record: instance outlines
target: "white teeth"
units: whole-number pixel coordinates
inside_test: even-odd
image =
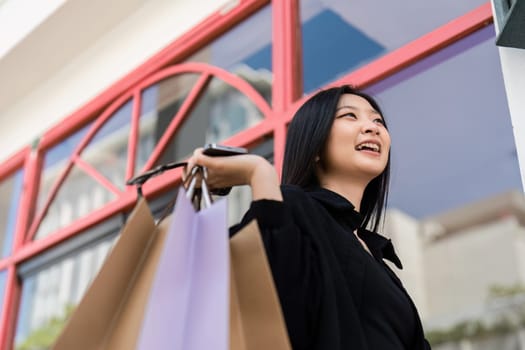
[[[358,151],[359,150],[361,150],[365,147],[373,150],[374,151],[379,152],[379,145],[378,145],[374,143],[363,143],[357,146]]]

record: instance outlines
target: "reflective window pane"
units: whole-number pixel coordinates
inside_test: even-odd
[[[497,49],[494,45],[494,28],[489,26],[368,89],[384,107],[387,121],[392,135],[393,174],[390,204],[416,217],[421,218],[507,191],[522,188],[514,140],[502,77]]]
[[[509,114],[497,48],[494,44],[494,27],[488,26],[370,87],[367,91],[376,97],[384,112],[392,139],[392,177],[386,233],[392,237],[404,266],[399,273],[420,311],[428,335],[436,349],[459,346],[460,339],[469,338],[469,331],[476,327],[491,349],[505,348],[496,336],[508,320],[520,319],[525,295],[525,249],[524,222],[525,204],[511,122]],[[470,338],[467,342],[477,349],[479,339]]]
[[[73,152],[89,129],[90,125],[87,125],[46,152],[44,158],[43,171],[42,169],[39,191],[37,206],[37,214],[41,211],[49,195],[49,192],[66,166]]]
[[[124,189],[125,176],[128,154],[128,142],[130,131],[132,107],[132,101],[128,101],[114,113],[98,131],[90,142],[81,153],[81,158],[95,168],[111,182],[121,189]]]
[[[16,221],[18,214],[20,198],[22,193],[23,179],[24,174],[23,170],[19,170],[15,174],[0,182],[0,247],[1,257],[6,257],[11,253],[15,231]]]
[[[230,226],[239,223],[243,216],[249,208],[252,200],[251,189],[249,186],[234,186],[228,196],[228,222]],[[265,158],[273,164],[274,146],[274,141],[272,137],[268,137],[249,149],[249,153],[259,155]]]
[[[304,91],[309,92],[397,48],[486,3],[484,0],[469,0],[461,1],[447,0],[432,2],[424,2],[412,0],[402,2],[371,0],[345,1],[334,0],[301,0],[300,7],[301,12],[304,82]]]
[[[271,5],[268,5],[211,43],[186,60],[196,62],[203,62],[226,69],[228,71],[241,77],[251,84],[265,99],[271,105],[272,65],[272,36]]]
[[[261,111],[242,93],[219,79],[213,78],[202,95],[196,103],[192,110],[178,130],[166,149],[155,165],[181,160],[189,156],[196,147],[200,147],[207,143],[217,143],[245,129],[255,125],[263,119]]]
[[[4,300],[6,284],[7,271],[6,270],[2,270],[1,272],[0,270],[0,315],[2,315],[3,309]]]
[[[200,76],[197,74],[183,74],[170,77],[144,90],[141,96],[141,109],[139,129],[139,138],[135,168],[135,174],[139,174],[149,158],[153,150],[174,118],[188,94]]]
[[[72,252],[51,265],[23,278],[22,292],[15,343],[18,350],[33,349],[49,349],[63,327],[67,318],[81,299],[91,281],[99,270],[113,243],[115,235],[113,235],[79,251]]]
[[[42,238],[57,230],[70,224],[74,221],[105,205],[107,203],[116,198],[115,194],[110,191],[81,170],[74,166],[63,183],[49,208],[47,213],[40,225],[36,235],[36,239]]]

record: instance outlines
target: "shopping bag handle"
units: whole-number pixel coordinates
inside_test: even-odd
[[[159,175],[164,172],[168,170],[174,169],[178,167],[185,166],[187,165],[187,162],[173,162],[158,166],[155,168],[145,172],[131,179],[126,182],[127,185],[133,185],[137,186],[137,193],[139,197],[143,197],[143,193],[142,188],[143,184],[153,177]]]
[[[198,207],[196,207],[197,210],[200,209],[201,198],[203,202],[205,207],[205,208],[210,207],[213,202],[213,200],[206,182],[208,177],[207,168],[202,166],[195,166],[191,169],[190,174],[183,185],[186,189],[186,197],[195,203],[196,196],[198,200]],[[197,175],[199,171],[202,173],[201,180],[201,184],[200,191],[197,191]],[[188,183],[188,185],[185,184]]]
[[[213,202],[213,200],[206,182],[207,180],[207,168],[200,166],[194,166],[191,170],[188,176],[183,183],[183,186],[186,190],[186,197],[190,200],[197,211],[201,209],[201,203],[204,203],[204,208],[210,207]],[[176,196],[167,204],[158,221],[160,222],[169,215],[172,211],[176,201]],[[198,174],[200,172],[202,173],[201,180],[201,186],[197,188]]]

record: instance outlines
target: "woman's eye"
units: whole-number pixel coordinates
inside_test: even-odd
[[[357,119],[356,115],[353,113],[345,113],[347,114],[340,115],[339,118],[345,117],[349,117],[355,119]]]
[[[373,121],[384,126],[385,124],[384,120],[382,118],[378,118]]]

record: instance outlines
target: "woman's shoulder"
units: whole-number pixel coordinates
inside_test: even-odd
[[[283,197],[285,201],[289,200],[298,199],[304,199],[304,198],[308,197],[307,194],[306,190],[299,186],[297,185],[293,185],[287,184],[285,185],[281,185],[281,190]]]
[[[283,200],[286,206],[293,209],[298,209],[301,211],[307,210],[309,208],[315,209],[317,205],[316,201],[313,200],[311,193],[308,189],[303,188],[297,185],[290,185],[281,185],[281,191],[283,196]]]

